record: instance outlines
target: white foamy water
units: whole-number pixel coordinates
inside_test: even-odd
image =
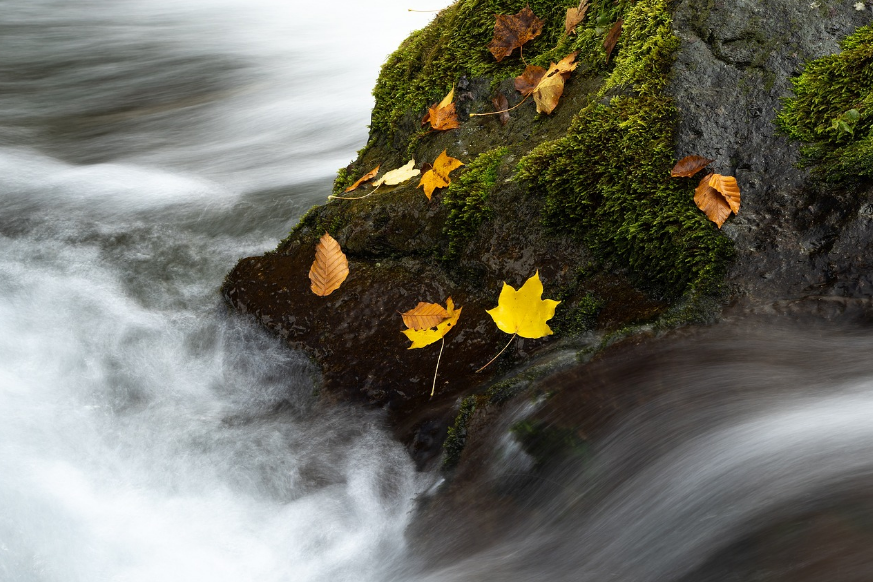
[[[346,1],[329,7],[293,2],[38,1],[5,2],[0,21],[0,431],[0,580],[25,582],[170,581],[379,581],[405,551],[404,533],[420,483],[403,448],[382,427],[382,415],[353,408],[322,409],[317,402],[317,369],[245,319],[229,313],[217,293],[223,277],[239,257],[267,250],[289,230],[304,209],[326,198],[335,169],[349,161],[365,139],[372,87],[382,60],[409,31],[427,22],[396,1],[370,3],[369,13],[382,20],[382,33],[344,48],[363,19],[364,6]]]

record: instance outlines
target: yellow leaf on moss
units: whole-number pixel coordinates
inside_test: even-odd
[[[462,308],[455,309],[452,299],[448,297],[446,307],[446,317],[439,323],[435,326],[425,329],[407,329],[402,331],[412,343],[408,349],[415,349],[422,348],[435,342],[442,338],[456,325],[461,313]],[[413,311],[420,308],[423,305],[420,303]],[[435,304],[423,304],[426,305],[437,305]]]
[[[415,176],[420,174],[420,170],[414,168],[415,160],[411,159],[408,163],[401,167],[388,172],[381,178],[372,184],[376,187],[383,185],[392,186],[405,182]]]
[[[459,160],[447,155],[447,150],[443,150],[434,163],[430,170],[423,174],[417,187],[422,187],[426,196],[430,200],[435,189],[446,187],[451,184],[450,173],[459,167],[465,165]]]
[[[498,306],[493,309],[487,311],[501,331],[510,334],[516,334],[525,338],[540,338],[553,333],[546,322],[554,316],[555,308],[561,302],[548,299],[542,300],[543,286],[537,272],[534,276],[528,279],[520,289],[516,290],[504,282],[498,301]]]

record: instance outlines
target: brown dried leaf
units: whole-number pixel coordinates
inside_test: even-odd
[[[690,155],[683,158],[677,162],[671,171],[671,177],[691,177],[714,161],[714,160],[695,155]]]
[[[432,128],[441,131],[458,128],[460,124],[458,120],[455,105],[452,101],[454,96],[454,87],[440,103],[431,106],[422,121],[422,126],[429,121]]]
[[[364,175],[360,178],[353,184],[343,191],[347,193],[355,190],[363,183],[372,180],[377,175],[381,165],[377,165],[377,167],[372,170]]]
[[[431,328],[436,326],[449,316],[447,310],[439,304],[420,302],[415,308],[401,314],[404,324],[409,328],[415,330],[422,330]]]
[[[447,155],[446,150],[444,150],[435,161],[431,169],[424,173],[421,178],[418,187],[423,187],[426,196],[430,200],[434,190],[438,188],[442,188],[452,184],[448,174],[459,167],[464,165],[461,161]]]
[[[563,92],[565,81],[578,64],[574,62],[577,54],[575,51],[557,63],[552,63],[547,71],[530,64],[521,75],[515,79],[515,88],[526,96],[532,93],[536,104],[537,112],[549,114],[555,109]]]
[[[731,213],[731,208],[724,196],[717,190],[709,184],[709,180],[715,174],[709,174],[702,179],[695,191],[694,202],[706,215],[708,219],[715,223],[720,229]]]
[[[340,287],[349,274],[348,262],[346,256],[342,251],[339,243],[326,232],[317,244],[316,249],[315,259],[310,270],[309,277],[311,281],[311,291],[320,296],[327,296]]]
[[[505,95],[499,93],[496,97],[491,100],[496,112],[499,112],[499,120],[502,125],[506,125],[510,119],[509,112],[506,110],[509,108],[508,101]]]
[[[619,38],[622,31],[623,20],[619,19],[613,26],[605,38],[603,45],[606,53],[608,63],[611,54]]]
[[[496,15],[493,40],[487,45],[490,51],[498,62],[512,53],[515,48],[519,48],[527,42],[538,36],[542,33],[544,22],[534,15],[528,6],[515,15]]]
[[[718,174],[712,174],[709,181],[709,186],[717,190],[726,200],[731,210],[737,215],[740,207],[741,197],[740,191],[735,177],[729,176],[725,176]]]
[[[567,9],[565,21],[565,34],[575,34],[575,29],[584,19],[589,7],[588,0],[582,0],[577,8],[571,8]]]

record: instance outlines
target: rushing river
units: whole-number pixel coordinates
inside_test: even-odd
[[[237,258],[271,249],[309,206],[325,200],[335,169],[347,163],[365,140],[372,86],[383,58],[409,33],[432,17],[406,11],[442,7],[403,0],[339,1],[317,6],[296,0],[5,0],[0,11],[0,582],[179,582],[586,581],[753,580],[841,580],[870,580],[871,503],[865,495],[873,473],[873,365],[865,363],[873,344],[871,333],[780,330],[696,342],[658,355],[657,367],[621,360],[603,373],[617,386],[672,387],[617,424],[584,464],[549,469],[521,503],[525,520],[476,539],[457,558],[419,555],[409,543],[410,526],[439,477],[416,472],[403,447],[392,440],[378,411],[319,404],[317,369],[245,318],[229,312],[216,291]],[[483,470],[492,483],[530,469],[531,461],[507,435],[502,458]],[[462,545],[469,515],[448,514],[427,547]]]

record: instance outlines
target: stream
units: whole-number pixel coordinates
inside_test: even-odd
[[[325,201],[335,173],[365,143],[373,85],[382,61],[410,31],[424,26],[433,15],[406,11],[442,7],[398,0],[338,1],[324,6],[276,0],[5,0],[0,18],[0,582],[288,582],[589,581],[870,580],[873,531],[873,362],[873,334],[868,329],[740,324],[639,355],[600,363],[604,383],[653,392],[630,414],[619,418],[581,461],[547,469],[519,484],[518,473],[532,474],[532,461],[507,431],[482,474],[484,504],[511,503],[519,520],[485,530],[472,528],[482,508],[440,516],[445,527],[411,534],[416,517],[440,483],[440,475],[418,471],[377,410],[321,403],[318,371],[307,359],[226,306],[217,292],[224,276],[239,258],[273,249],[309,207]],[[590,381],[582,370],[565,381],[579,387]],[[544,404],[528,404],[516,411],[520,418]]]

